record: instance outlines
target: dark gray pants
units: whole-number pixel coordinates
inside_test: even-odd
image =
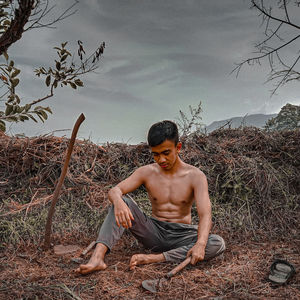
[[[139,242],[143,244],[145,248],[150,249],[155,252],[159,252],[164,254],[166,261],[178,262],[186,258],[187,253],[192,246],[196,243],[197,239],[198,226],[194,225],[179,223],[172,223],[158,220],[152,217],[148,217],[140,210],[135,201],[127,196],[123,196],[123,199],[130,209],[133,215],[132,227],[129,229]],[[109,211],[102,225],[96,242],[106,245],[110,251],[113,246],[121,237],[125,229],[122,226],[118,227],[115,220],[113,205],[109,210]],[[204,260],[208,260],[221,254],[225,249],[225,243],[222,237],[210,233],[205,250],[205,255]]]

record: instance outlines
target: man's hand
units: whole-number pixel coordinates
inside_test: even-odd
[[[192,256],[191,260],[191,264],[194,265],[198,262],[204,259],[205,253],[205,245],[203,244],[197,243],[188,251],[187,256],[187,257]]]
[[[116,222],[118,226],[118,227],[122,226],[127,229],[133,226],[131,221],[134,220],[133,216],[129,208],[123,200],[121,200],[114,204],[114,211]]]

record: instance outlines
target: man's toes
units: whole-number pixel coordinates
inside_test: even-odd
[[[80,267],[78,268],[73,271],[77,274],[83,274],[83,272],[81,268]]]
[[[79,274],[83,274],[87,272],[85,271],[89,271],[87,270],[89,269],[87,265],[80,265],[76,270],[75,268],[75,273]]]

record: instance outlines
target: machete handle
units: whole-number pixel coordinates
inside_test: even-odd
[[[176,274],[184,268],[189,264],[191,260],[191,256],[190,256],[187,258],[174,268],[168,273],[167,273],[166,277],[169,278],[170,278]]]
[[[88,246],[88,247],[84,249],[80,255],[81,257],[85,257],[88,252],[96,245],[96,241],[92,241]]]

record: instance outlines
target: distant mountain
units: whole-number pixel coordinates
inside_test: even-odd
[[[206,127],[207,134],[223,126],[225,128],[229,128],[229,127],[233,128],[237,128],[241,126],[252,126],[260,128],[263,128],[268,120],[272,118],[277,116],[277,114],[267,114],[269,115],[261,114],[255,114],[251,115],[247,115],[244,117],[235,117],[228,119],[219,121],[215,121]],[[224,125],[227,123],[228,123],[225,127]]]

